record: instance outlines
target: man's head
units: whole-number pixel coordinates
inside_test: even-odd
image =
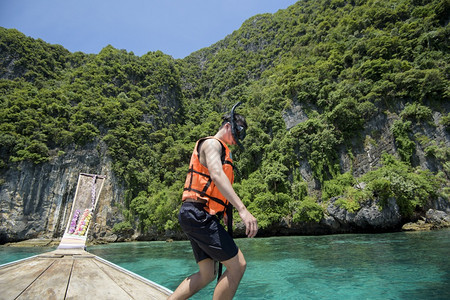
[[[235,113],[234,116],[235,121],[237,125],[247,128],[247,124],[245,119],[242,115]],[[220,128],[222,128],[226,123],[230,123],[230,125],[232,121],[231,118],[231,114],[229,113],[227,113],[222,116],[222,123]]]
[[[239,142],[242,141],[245,137],[246,133],[247,125],[245,118],[241,115],[234,112],[237,106],[238,106],[242,103],[239,102],[238,103],[234,105],[230,113],[225,114],[222,118],[222,124],[220,128],[223,128],[226,124],[230,124],[233,137],[236,143],[237,144],[242,148],[243,148],[242,144]]]

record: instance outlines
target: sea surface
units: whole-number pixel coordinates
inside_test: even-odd
[[[241,239],[235,240],[247,259],[247,269],[234,299],[409,299],[450,299],[450,229],[425,232],[405,232],[382,234],[360,234],[313,236],[301,236]],[[172,242],[143,242],[121,243],[88,247],[88,251],[166,287],[174,290],[184,278],[197,270],[189,243],[184,241]],[[19,248],[0,246],[0,264],[53,250],[55,248]],[[190,299],[211,299],[215,282]]]

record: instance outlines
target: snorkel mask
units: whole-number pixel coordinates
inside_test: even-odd
[[[235,109],[243,103],[239,102],[232,107],[231,111],[230,122],[231,120],[232,134],[234,139],[237,145],[243,150],[244,150],[244,146],[241,144],[240,140],[244,139],[246,135],[246,127],[238,124],[235,118]]]

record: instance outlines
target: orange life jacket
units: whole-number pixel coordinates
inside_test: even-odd
[[[206,205],[205,210],[212,215],[219,213],[225,212],[229,202],[221,193],[210,177],[210,173],[206,167],[200,163],[198,148],[200,143],[207,139],[213,138],[219,141],[222,146],[222,153],[221,155],[222,167],[231,184],[233,184],[234,180],[233,164],[232,163],[231,152],[226,144],[219,139],[212,137],[208,137],[198,140],[197,142],[190,160],[190,167],[186,178],[182,200],[191,199],[201,199],[206,200]]]

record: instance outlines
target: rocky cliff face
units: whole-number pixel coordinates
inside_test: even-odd
[[[115,241],[115,237],[111,232],[112,226],[123,219],[119,207],[123,197],[123,188],[111,170],[111,161],[105,154],[106,148],[100,144],[93,143],[82,149],[69,151],[63,155],[55,157],[49,162],[36,165],[29,162],[22,162],[0,174],[0,244],[34,238],[57,239],[61,237],[66,226],[75,194],[79,173],[85,173],[106,175],[107,177],[100,196],[90,232],[90,236],[100,240]]]
[[[22,162],[0,173],[0,244],[34,238],[57,239],[61,237],[66,226],[74,197],[79,173],[101,174],[107,176],[100,198],[89,235],[90,240],[110,242],[125,239],[112,233],[112,226],[124,220],[121,211],[125,186],[113,175],[111,159],[106,155],[106,147],[102,142],[89,144],[81,149],[73,149],[62,155],[56,155],[48,162],[37,165],[29,162]],[[322,234],[360,232],[374,232],[399,230],[408,220],[404,220],[400,214],[395,199],[390,199],[389,203],[381,210],[376,200],[363,203],[357,212],[351,213],[333,202],[337,199],[332,199],[327,205],[324,219],[318,223],[309,223],[295,224],[286,218],[271,228],[261,231],[259,235],[294,234]],[[352,157],[344,148],[339,155],[342,171],[352,170],[355,178],[378,167],[382,152],[397,155],[394,139],[390,129],[398,115],[394,114],[389,115],[381,114],[373,118],[362,131],[364,139],[355,137]],[[450,203],[445,199],[441,198],[436,201],[430,202],[421,215],[416,216],[416,220],[423,223],[430,228],[438,228],[443,224],[449,225]],[[449,134],[440,123],[441,114],[436,111],[433,115],[434,124],[414,127],[413,135],[425,137],[444,147],[450,147]],[[445,171],[435,157],[427,156],[424,150],[425,145],[416,141],[416,148],[412,162],[423,169],[428,169],[434,172]],[[308,118],[301,106],[295,106],[284,114],[287,130]],[[134,233],[128,233],[127,238],[142,240],[149,240],[165,238],[183,238],[179,233],[169,233],[163,237],[156,232]],[[307,182],[310,189],[317,189],[318,185],[307,162],[303,160],[300,164],[300,173]],[[237,225],[236,236],[245,234],[241,223]],[[406,231],[416,227],[408,225]]]
[[[425,224],[426,228],[437,228],[450,226],[450,204],[448,200],[441,197],[434,201],[430,201],[424,210],[410,220],[406,220],[400,215],[398,206],[395,198],[391,198],[388,204],[382,210],[376,199],[361,204],[361,209],[353,214],[334,204],[336,199],[331,199],[325,210],[325,216],[319,224],[293,224],[288,220],[284,220],[276,227],[268,230],[267,234],[325,234],[336,233],[392,231],[401,229],[405,222],[414,221]],[[382,154],[386,153],[397,156],[395,141],[391,128],[394,121],[399,119],[400,112],[404,109],[404,105],[399,104],[398,113],[381,113],[373,117],[361,131],[361,136],[352,139],[352,155],[348,154],[348,149],[343,149],[339,152],[341,171],[346,172],[351,171],[356,178],[380,166]],[[439,145],[443,149],[448,149],[450,145],[450,137],[449,133],[442,124],[441,120],[444,115],[434,110],[432,122],[416,123],[412,129],[412,134],[415,144],[415,149],[412,159],[412,164],[426,170],[427,169],[434,173],[441,172],[445,174],[448,170],[444,168],[446,162],[426,153],[426,147],[432,145]],[[292,107],[283,112],[283,119],[288,130],[298,124],[307,120],[308,118],[301,104],[294,103]],[[306,161],[302,161],[299,168],[300,173],[310,189],[316,189],[320,184],[314,180],[311,168]],[[449,111],[447,104],[443,111]]]
[[[107,176],[99,201],[88,238],[97,242],[113,242],[124,238],[112,233],[112,226],[124,220],[120,208],[123,200],[124,188],[112,172],[111,161],[106,154],[106,145],[93,143],[81,149],[73,149],[62,155],[56,156],[48,162],[37,165],[29,162],[22,162],[0,174],[0,244],[35,238],[56,239],[61,238],[66,225],[74,197],[79,173],[101,174]],[[284,219],[277,226],[261,231],[259,235],[296,234],[325,234],[359,232],[374,232],[399,230],[405,222],[400,214],[395,199],[390,199],[389,203],[381,210],[376,201],[368,201],[362,204],[359,211],[351,213],[336,205],[333,198],[327,205],[324,219],[318,223],[293,224],[290,220]],[[351,166],[356,177],[377,167],[382,153],[396,154],[393,136],[390,131],[390,125],[397,116],[381,116],[374,118],[365,131],[366,136],[364,144],[359,147],[356,145],[353,159],[344,151],[340,154],[342,169],[349,170]],[[441,198],[437,201],[429,203],[427,214],[416,219],[427,228],[438,228],[443,224],[449,225],[450,206],[447,200]],[[435,171],[441,170],[441,165],[426,157],[421,145],[417,144],[414,160],[418,166]],[[448,134],[439,124],[440,114],[435,114],[435,126],[427,129],[426,135],[449,146]],[[292,111],[285,113],[285,121],[288,128],[307,119],[300,107],[296,107]],[[178,234],[173,233],[164,238],[155,233],[143,233],[129,234],[128,238],[140,240],[149,240],[172,237],[183,238]],[[302,175],[312,189],[317,188],[310,168],[305,160],[300,166]],[[245,229],[239,223],[235,234],[244,236]],[[409,224],[405,230],[417,229],[416,225]],[[416,132],[424,133],[424,128],[415,128]]]
[[[349,156],[348,149],[344,149],[339,153],[341,168],[344,173],[351,170],[356,178],[380,166],[379,162],[383,153],[397,155],[397,151],[393,134],[392,135],[391,128],[395,120],[400,119],[399,115],[405,105],[400,104],[398,108],[398,113],[379,113],[366,123],[365,128],[362,128],[361,135],[356,137],[352,141],[352,157]],[[413,157],[413,165],[419,166],[423,169],[427,169],[433,172],[443,171],[443,164],[435,159],[435,157],[426,155],[425,148],[432,143],[438,145],[442,148],[446,148],[450,147],[450,134],[440,122],[444,114],[434,110],[432,123],[416,123],[412,129],[412,135],[415,140],[416,147]],[[283,112],[283,117],[287,130],[302,122],[309,120],[301,104],[293,103],[292,107]],[[310,167],[301,162],[301,172],[303,176],[307,180],[312,177]],[[442,111],[449,111],[450,105],[448,103]]]

